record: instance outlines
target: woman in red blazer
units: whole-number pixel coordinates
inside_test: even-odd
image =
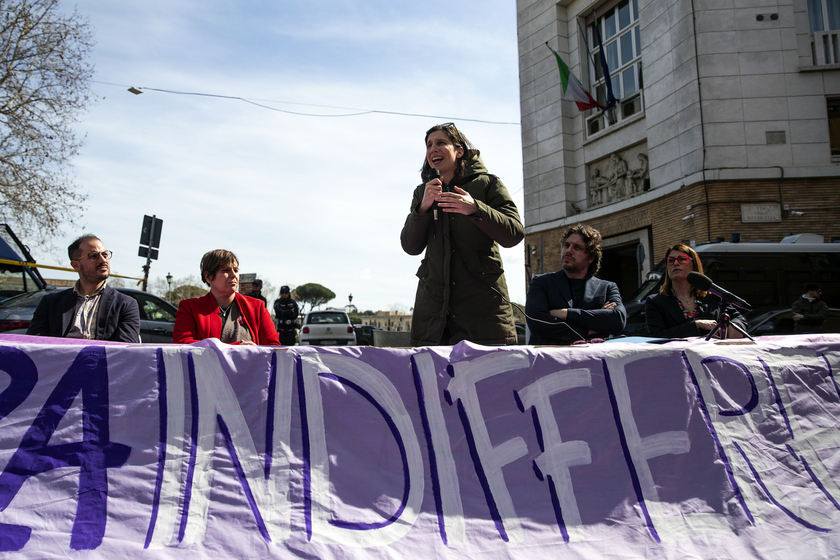
[[[202,297],[182,300],[177,311],[173,337],[174,343],[188,344],[208,338],[217,338],[226,343],[246,345],[280,345],[278,334],[268,311],[262,301],[237,293],[239,278],[238,260],[234,254],[225,250],[214,250],[205,254],[201,262],[201,270],[202,280],[210,286],[210,292]]]

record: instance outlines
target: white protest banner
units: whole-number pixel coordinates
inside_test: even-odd
[[[0,342],[0,551],[6,557],[155,558],[288,558],[498,557],[503,558],[826,558],[840,554],[840,336],[762,338],[756,343],[674,342],[666,344],[614,343],[567,348],[457,346],[409,349],[232,347],[211,339],[194,345],[127,345],[5,335]]]

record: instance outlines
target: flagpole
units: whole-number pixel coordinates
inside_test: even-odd
[[[580,22],[580,18],[576,18],[579,30],[584,40],[584,44],[587,54],[587,56],[591,63],[595,66],[595,61],[592,55],[588,45],[588,38],[585,31],[582,27]],[[597,17],[595,22],[597,25]]]

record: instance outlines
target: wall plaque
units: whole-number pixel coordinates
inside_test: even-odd
[[[781,212],[780,205],[775,203],[768,203],[764,204],[741,204],[741,219],[742,223],[754,223],[781,222]]]

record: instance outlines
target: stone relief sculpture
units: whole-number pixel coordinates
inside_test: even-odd
[[[649,175],[649,166],[647,154],[640,153],[636,156],[639,161],[639,168],[632,170],[630,174],[630,179],[632,183],[632,195],[639,194],[645,190],[645,179],[647,179]]]
[[[610,180],[613,184],[613,188],[608,190],[609,201],[625,199],[627,195],[627,184],[630,174],[629,168],[627,162],[615,153],[610,156],[613,172]]]
[[[590,198],[589,205],[590,207],[598,205],[604,204],[604,192],[610,183],[610,180],[600,175],[600,170],[592,167],[590,181]]]
[[[589,194],[589,208],[626,199],[637,195],[648,189],[649,169],[648,156],[643,153],[637,153],[638,167],[631,170],[627,162],[617,152],[610,155],[608,163],[603,168],[593,165],[590,169]]]

